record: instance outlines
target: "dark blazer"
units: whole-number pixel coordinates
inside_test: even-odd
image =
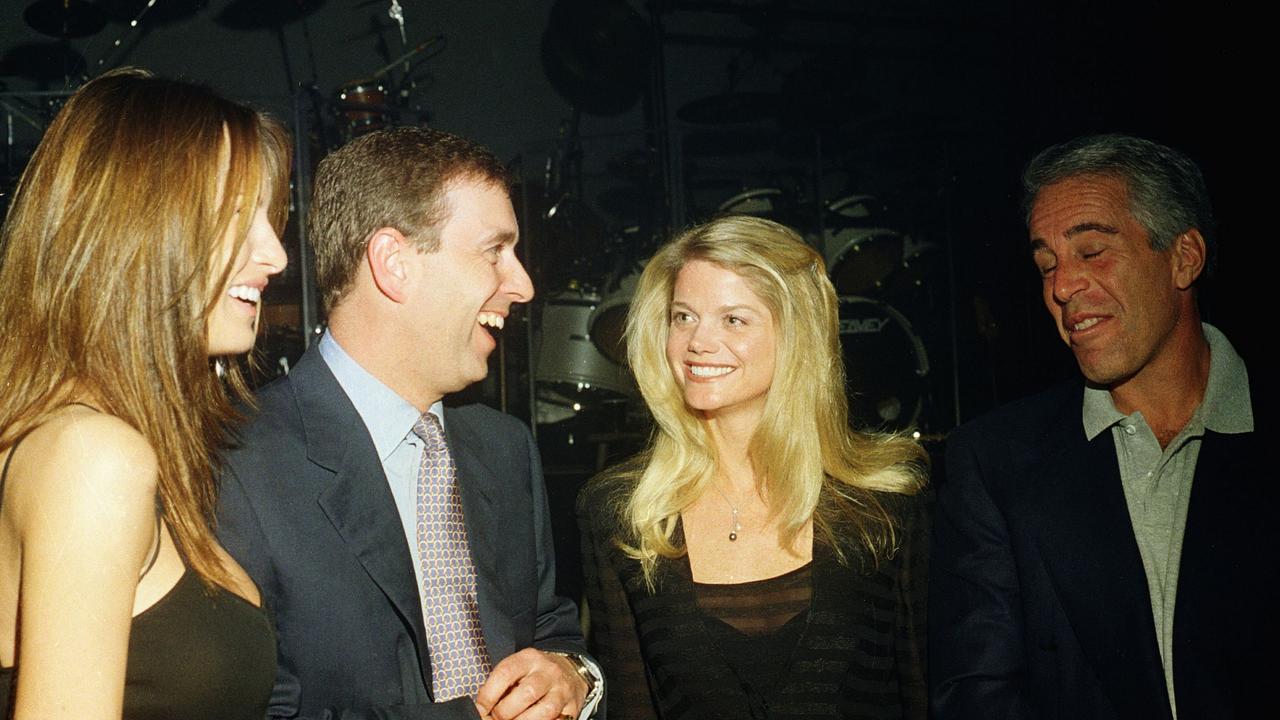
[[[1076,382],[1007,406],[956,431],[947,445],[947,478],[938,491],[930,597],[930,684],[936,719],[993,718],[1134,719],[1171,717],[1144,570],[1127,509],[1110,431],[1086,441],[1082,424],[1083,386]],[[1274,516],[1280,497],[1272,474],[1263,471],[1261,408],[1254,388],[1255,433],[1205,435],[1200,448],[1186,521],[1174,618],[1174,681],[1179,720],[1243,718],[1274,704],[1271,670],[1280,641],[1277,624],[1280,525]]]
[[[258,584],[277,621],[280,668],[269,712],[270,717],[337,718],[475,718],[474,704],[467,698],[431,705],[431,667],[411,556],[394,501],[372,441],[356,410],[314,347],[287,376],[266,386],[258,396],[260,408],[241,433],[240,444],[227,457],[218,518],[220,540]],[[445,411],[446,434],[457,466],[468,534],[477,569],[480,620],[493,663],[525,647],[581,653],[585,650],[574,604],[554,594],[554,556],[546,499],[536,447],[523,423],[477,404]]]
[[[928,542],[923,498],[885,497],[886,506],[901,520],[901,551],[874,568],[854,539],[843,549],[850,564],[842,565],[830,548],[814,543],[811,606],[800,639],[781,669],[780,683],[766,712],[754,707],[707,629],[698,605],[687,556],[659,562],[656,593],[648,591],[639,562],[623,554],[613,540],[619,533],[617,487],[595,483],[578,498],[578,521],[582,532],[585,590],[592,625],[591,646],[606,675],[612,720],[732,720],[800,718],[923,719],[927,713],[924,674],[924,632]]]

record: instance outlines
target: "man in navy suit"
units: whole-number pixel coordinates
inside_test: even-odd
[[[1262,465],[1261,398],[1242,361],[1223,334],[1200,319],[1196,286],[1212,257],[1215,228],[1200,170],[1180,152],[1145,140],[1110,134],[1077,139],[1041,152],[1023,174],[1031,255],[1043,279],[1043,300],[1057,329],[1073,353],[1085,379],[1006,406],[957,430],[947,445],[947,477],[938,494],[930,597],[930,695],[937,720],[961,718],[1249,718],[1271,705],[1270,676],[1277,644],[1277,486]]]
[[[442,398],[485,377],[489,354],[513,304],[531,300],[533,285],[514,252],[518,234],[506,170],[491,153],[462,138],[427,128],[397,128],[364,135],[326,157],[318,168],[309,220],[319,286],[328,312],[328,331],[287,376],[261,390],[258,409],[228,459],[219,513],[221,540],[257,581],[277,621],[280,663],[270,716],[313,718],[482,718],[534,720],[587,717],[603,692],[600,675],[585,650],[574,605],[554,594],[554,557],[545,492],[536,448],[522,423],[481,405],[443,409]],[[456,487],[433,506],[432,485],[444,476],[457,479],[434,487]],[[462,548],[448,561],[438,554]]]

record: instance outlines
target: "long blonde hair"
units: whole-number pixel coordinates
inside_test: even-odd
[[[20,179],[0,233],[0,423],[0,452],[76,397],[90,395],[99,409],[129,423],[148,440],[158,459],[158,507],[185,562],[207,583],[228,584],[229,576],[217,557],[211,524],[216,503],[215,472],[229,423],[236,419],[230,394],[248,398],[246,385],[232,362],[227,375],[232,392],[215,376],[208,353],[207,319],[233,268],[224,259],[223,238],[234,221],[238,246],[245,241],[253,213],[236,213],[236,206],[254,208],[262,192],[271,192],[270,216],[279,232],[287,209],[289,141],[281,125],[197,85],[156,78],[134,68],[106,73],[75,92],[51,124]],[[227,170],[220,187],[220,166]]]
[[[628,316],[626,334],[629,364],[656,423],[650,445],[640,456],[602,475],[601,482],[616,483],[621,491],[612,495],[626,535],[621,541],[624,550],[641,562],[650,584],[658,558],[682,555],[673,538],[679,513],[703,494],[716,477],[716,450],[704,422],[685,406],[683,395],[665,356],[676,274],[691,260],[708,261],[742,276],[772,312],[777,331],[775,373],[760,422],[750,442],[750,457],[762,496],[780,523],[782,544],[789,545],[812,517],[816,539],[832,548],[841,561],[847,561],[840,540],[855,534],[874,563],[896,551],[895,522],[875,492],[913,494],[924,486],[927,457],[918,443],[903,435],[854,431],[849,425],[844,372],[838,329],[838,299],[821,257],[793,231],[772,221],[746,216],[729,216],[689,229],[661,248],[649,261],[639,281]]]

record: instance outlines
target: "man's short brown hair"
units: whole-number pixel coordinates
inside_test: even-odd
[[[370,234],[382,227],[394,227],[427,253],[439,247],[439,229],[447,214],[444,197],[451,181],[472,180],[495,184],[510,192],[511,178],[505,167],[491,152],[470,140],[442,131],[419,127],[396,127],[361,136],[323,158],[317,170],[309,216],[309,235],[315,258],[317,283],[325,310],[331,310],[354,281]]]

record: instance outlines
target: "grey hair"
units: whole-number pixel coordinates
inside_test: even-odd
[[[1131,214],[1147,233],[1151,248],[1162,252],[1170,248],[1175,238],[1193,228],[1199,231],[1206,243],[1206,272],[1212,269],[1216,255],[1216,228],[1208,192],[1200,169],[1190,158],[1175,149],[1141,138],[1120,134],[1104,134],[1076,138],[1043,150],[1030,161],[1022,176],[1024,220],[1029,224],[1032,208],[1038,195],[1045,187],[1070,178],[1088,175],[1113,177],[1125,182]]]

